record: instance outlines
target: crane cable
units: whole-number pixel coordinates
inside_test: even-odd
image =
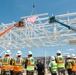
[[[0,37],[10,30],[15,26],[18,27],[23,27],[25,25],[20,23],[23,23],[23,21],[19,21],[19,22],[11,26],[0,33]],[[32,16],[34,14],[35,8],[34,0],[33,1],[33,6],[31,14]],[[21,26],[21,25],[22,25],[23,26]]]
[[[32,8],[31,15],[33,15],[35,11],[35,5],[34,0],[33,0],[33,4]]]

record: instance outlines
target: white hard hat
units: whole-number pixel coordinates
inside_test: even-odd
[[[72,54],[73,59],[75,56],[75,54]]]
[[[19,50],[16,55],[19,56],[17,55],[22,55],[22,52]]]
[[[10,55],[11,54],[10,50],[6,50],[5,55]]]
[[[61,54],[61,51],[59,50],[56,52]]]
[[[67,58],[70,58],[72,56],[68,55],[67,54]]]
[[[76,56],[74,57],[75,59],[76,57]]]
[[[32,52],[30,51],[28,51],[28,55],[30,55],[31,54],[32,56]]]
[[[55,60],[55,57],[53,56],[51,56],[51,60]]]

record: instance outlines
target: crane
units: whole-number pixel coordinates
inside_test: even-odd
[[[23,27],[25,24],[25,22],[22,18],[20,21],[12,25],[8,28],[0,33],[0,37],[6,33],[10,30],[15,27]]]
[[[53,17],[49,17],[49,23],[58,23],[65,27],[66,27],[70,30],[72,30],[76,32],[76,29],[73,27],[63,23],[59,21],[54,17],[56,16],[51,16]]]

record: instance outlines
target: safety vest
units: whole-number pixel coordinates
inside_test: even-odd
[[[61,54],[60,56],[56,56],[57,66],[57,68],[64,68],[65,66],[64,62],[65,64],[64,59],[64,58]]]
[[[66,69],[72,69],[72,60],[70,59],[69,58],[66,62]]]
[[[73,72],[76,72],[76,60],[72,60],[73,64],[72,69]]]
[[[31,57],[27,59],[28,61],[26,70],[31,71],[35,70],[34,69],[34,65],[35,61],[33,57]]]
[[[2,60],[2,69],[1,67],[2,70],[9,69],[10,71],[11,67],[10,62],[11,58],[8,56],[4,56]]]
[[[16,59],[15,57],[14,67],[14,71],[18,72],[22,72],[23,70],[23,59],[21,57],[17,57]]]
[[[54,59],[52,62],[51,60],[51,72],[57,72],[57,64]]]

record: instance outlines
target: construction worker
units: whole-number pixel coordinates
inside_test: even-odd
[[[59,49],[56,54],[56,63],[57,63],[58,75],[63,75],[61,74],[65,75],[65,62],[64,58],[61,54],[61,51]]]
[[[75,54],[72,54],[72,65],[73,63],[72,70],[72,75],[76,75],[76,59]]]
[[[35,60],[32,56],[32,52],[30,50],[28,53],[28,56],[25,62],[26,74],[27,75],[34,75],[34,70],[35,64]]]
[[[2,64],[1,71],[1,75],[8,75],[6,74],[10,75],[11,74],[10,70],[11,72],[11,63],[12,59],[10,55],[11,54],[10,50],[6,50],[5,55],[2,59]]]
[[[19,22],[14,24],[14,26],[19,27],[23,27],[25,24],[25,20],[23,19],[22,18]]]
[[[72,75],[72,60],[70,55],[67,55],[67,58],[65,64],[66,69],[68,73],[68,75]]]
[[[71,57],[73,64],[74,67],[75,59],[75,54],[71,54]]]
[[[23,69],[24,60],[23,60],[22,56],[22,52],[19,50],[16,55],[16,58],[14,60],[14,75],[22,75]]]
[[[42,62],[39,58],[37,61],[36,68],[38,75],[44,75],[44,71],[45,67],[44,68],[43,60]]]
[[[49,68],[51,73],[51,75],[57,75],[57,64],[55,60],[55,57],[53,56],[52,55],[51,60],[49,64]]]

